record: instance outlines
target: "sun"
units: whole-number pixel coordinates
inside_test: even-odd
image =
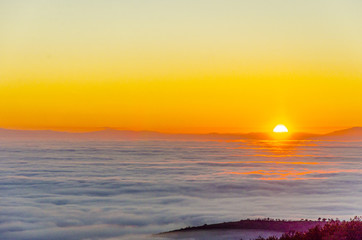
[[[284,125],[280,124],[276,126],[273,130],[273,132],[278,133],[287,133],[288,131],[288,130]]]

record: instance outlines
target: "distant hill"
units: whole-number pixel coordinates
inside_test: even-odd
[[[139,131],[119,130],[110,128],[106,128],[100,131],[84,132],[77,133],[73,132],[64,132],[48,130],[24,130],[2,129],[0,127],[0,139],[32,139],[36,140],[47,139],[72,140],[191,140],[228,140],[251,139],[262,140],[273,139],[273,135],[266,133],[249,133],[245,134],[223,133],[193,134],[177,134],[163,133],[151,131]],[[299,140],[304,139],[329,140],[362,140],[362,127],[354,127],[347,129],[341,130],[322,135],[306,133],[292,133],[289,135],[289,139],[295,139]]]
[[[315,137],[314,138],[314,139],[333,140],[362,140],[362,127],[352,127],[354,128],[350,128],[336,131],[323,135]]]
[[[242,134],[243,138],[251,139],[255,139],[264,140],[273,139],[273,135],[268,133],[257,132],[253,132],[253,133]],[[295,132],[297,133],[292,133],[288,134],[288,139],[297,140],[309,139],[315,137],[322,136],[318,134],[305,133],[299,132]]]
[[[33,139],[44,138],[59,138],[70,137],[74,134],[73,133],[65,132],[60,132],[49,130],[21,130],[5,129],[1,129],[0,127],[0,138],[4,139],[5,138],[29,138]]]
[[[46,139],[69,140],[233,140],[245,138],[240,134],[221,134],[217,133],[201,134],[174,134],[164,133],[149,131],[141,131],[119,130],[108,128],[99,131],[85,132],[64,132],[48,130],[24,130],[2,129],[0,127],[0,139],[25,139],[23,140],[32,139],[37,140]]]

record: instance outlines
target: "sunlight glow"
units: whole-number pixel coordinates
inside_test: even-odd
[[[288,132],[288,130],[284,125],[280,124],[276,126],[273,130],[273,132],[278,133],[283,133]]]

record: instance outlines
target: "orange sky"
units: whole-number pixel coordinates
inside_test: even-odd
[[[362,8],[360,1],[315,1],[312,6],[304,1],[288,3],[281,1],[257,3],[253,1],[187,1],[173,2],[157,0],[126,3],[111,1],[88,2],[83,0],[59,3],[43,1],[10,1],[0,5],[0,127],[24,129],[90,130],[105,127],[135,130],[152,130],[164,132],[234,132],[271,131],[276,124],[283,123],[292,131],[326,132],[337,129],[362,125],[362,32],[358,30],[362,24],[362,18],[357,9]]]

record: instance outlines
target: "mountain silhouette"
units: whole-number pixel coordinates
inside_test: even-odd
[[[49,130],[22,130],[6,129],[0,128],[0,139],[61,139],[68,140],[72,139],[87,140],[227,140],[250,139],[273,139],[270,133],[248,133],[244,134],[240,133],[219,133],[197,134],[179,134],[163,133],[151,131],[143,131],[121,130],[110,128],[105,128],[99,131],[85,132],[65,132]],[[352,128],[344,129],[325,134],[297,133],[291,133],[288,139],[300,140],[303,139],[328,140],[362,140],[362,127],[354,127]]]
[[[351,128],[345,129],[332,132],[321,136],[315,137],[316,139],[335,140],[362,140],[362,127],[353,127]]]

